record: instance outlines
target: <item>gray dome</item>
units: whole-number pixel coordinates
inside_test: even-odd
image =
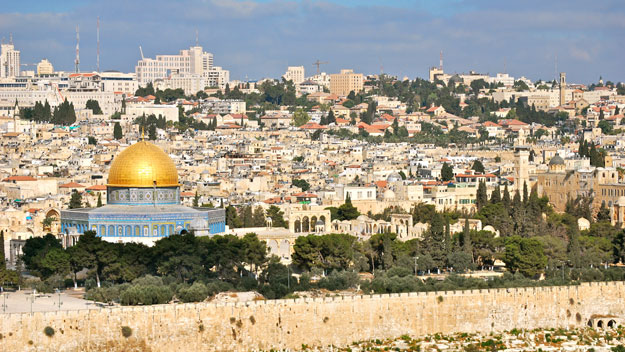
[[[399,173],[395,172],[392,172],[387,178],[387,182],[394,182],[401,181],[402,179],[401,175]]]
[[[564,159],[558,154],[557,154],[550,160],[549,165],[549,166],[556,165],[565,165]]]
[[[454,74],[449,80],[449,84],[463,83],[463,79],[457,74]]]

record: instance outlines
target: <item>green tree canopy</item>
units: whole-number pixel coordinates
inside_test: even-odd
[[[122,128],[119,122],[115,122],[114,127],[113,135],[116,140],[119,140],[123,138],[123,133]]]
[[[508,269],[512,271],[517,271],[527,277],[532,277],[543,271],[547,264],[547,258],[544,253],[543,246],[539,240],[535,238],[523,238],[519,236],[513,236],[506,239],[505,244],[505,253],[503,259]]]
[[[92,110],[93,114],[97,115],[101,115],[103,113],[100,107],[98,100],[90,99],[86,102],[86,108]]]
[[[453,168],[446,162],[444,162],[441,169],[441,179],[444,181],[451,181],[454,179],[454,175]]]

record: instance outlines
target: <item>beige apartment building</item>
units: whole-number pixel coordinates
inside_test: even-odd
[[[44,58],[37,65],[37,75],[49,75],[54,73],[54,69],[52,63],[51,65],[50,61]]]
[[[330,92],[339,96],[346,96],[352,91],[357,93],[363,90],[364,78],[363,74],[359,74],[355,73],[350,69],[342,69],[339,74],[330,74]]]
[[[305,78],[305,70],[304,66],[289,66],[286,72],[283,76],[284,79],[288,81],[291,80],[295,85],[299,85],[300,83],[304,82]]]

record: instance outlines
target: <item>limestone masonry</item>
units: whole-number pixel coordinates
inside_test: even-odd
[[[620,321],[625,317],[625,282],[611,282],[607,283],[587,283],[576,286],[456,291],[287,300],[261,301],[231,304],[214,304],[208,303],[115,308],[111,309],[0,315],[0,351],[20,351],[24,350],[55,351],[148,350],[157,351],[239,351],[279,349],[298,349],[304,344],[311,346],[343,345],[366,339],[396,337],[405,334],[413,336],[435,333],[503,331],[515,328],[531,329],[541,327],[578,327],[603,317]],[[125,325],[131,329],[131,337],[124,337],[121,330]],[[48,337],[43,331],[48,326],[54,328],[54,336]]]

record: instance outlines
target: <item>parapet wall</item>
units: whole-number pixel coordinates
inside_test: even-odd
[[[606,283],[586,283],[576,286],[431,292],[307,299],[275,300],[220,304],[207,303],[113,308],[108,309],[0,315],[0,350],[7,351],[37,350],[42,351],[129,350],[134,347],[139,350],[166,351],[239,351],[299,348],[304,344],[311,346],[346,345],[356,341],[405,335],[417,336],[434,333],[503,331],[518,328],[531,329],[541,327],[572,327],[586,325],[593,315],[611,315],[621,318],[625,317],[625,282]],[[122,325],[132,328],[132,334],[128,339],[122,336]],[[43,329],[49,325],[56,331],[53,337],[46,336]]]

